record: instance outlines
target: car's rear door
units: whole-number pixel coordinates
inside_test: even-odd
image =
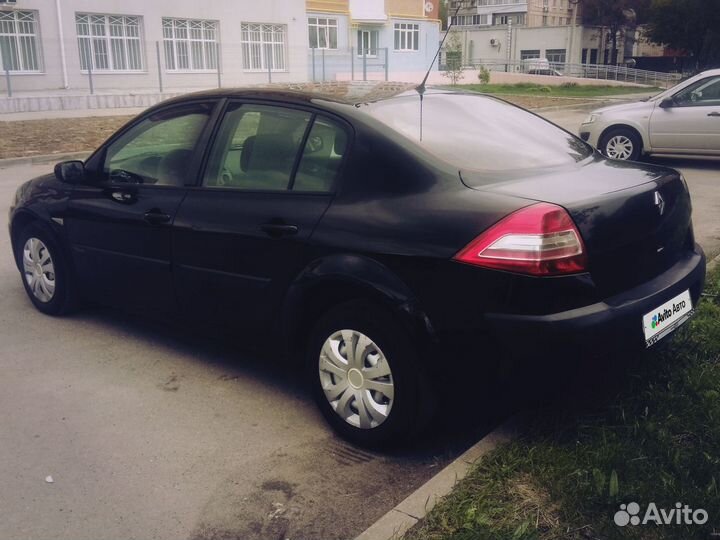
[[[164,312],[177,307],[171,274],[171,232],[176,212],[187,190],[186,184],[195,180],[192,168],[198,166],[214,109],[220,102],[211,100],[180,104],[159,110],[139,119],[116,137],[89,163],[88,181],[74,188],[64,222],[67,232],[80,285],[91,298],[105,303]]]
[[[341,122],[306,109],[259,103],[230,101],[218,129],[198,186],[190,189],[176,216],[173,239],[174,273],[177,293],[183,310],[192,317],[247,330],[258,329],[267,325],[282,299],[287,285],[305,264],[307,241],[331,201],[334,186],[348,141],[348,127]]]
[[[703,152],[720,153],[720,75],[702,79],[682,90],[673,97],[675,103],[673,107],[662,108],[656,105],[650,120],[650,137],[653,150],[658,150],[690,152],[694,151]]]

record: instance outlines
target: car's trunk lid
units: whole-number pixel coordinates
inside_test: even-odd
[[[471,188],[560,205],[568,211],[579,229],[587,249],[591,274],[603,295],[607,297],[637,285],[660,274],[674,264],[690,246],[691,208],[690,198],[684,181],[675,170],[660,167],[595,158],[576,167],[510,176],[493,180],[481,173],[461,171],[462,181]]]

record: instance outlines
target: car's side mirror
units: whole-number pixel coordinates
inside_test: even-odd
[[[78,160],[74,160],[72,161],[67,161],[56,164],[54,171],[56,178],[62,182],[70,184],[77,184],[82,182],[85,177],[85,167],[83,162]]]
[[[659,107],[664,109],[667,108],[671,108],[675,106],[675,100],[671,97],[663,99],[660,103]]]

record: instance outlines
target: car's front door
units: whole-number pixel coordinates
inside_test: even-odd
[[[318,115],[309,110],[243,102],[230,102],[215,138],[200,185],[189,190],[176,216],[173,240],[174,273],[178,293],[183,310],[194,318],[252,331],[266,327],[281,302],[286,286],[303,267],[307,257],[307,241],[330,203],[335,182],[347,146],[348,130],[340,121]]]
[[[200,151],[202,134],[206,130],[216,101],[177,105],[157,111],[137,121],[108,144],[95,159],[90,160],[87,181],[77,186],[72,195],[64,222],[66,227],[80,287],[92,298],[104,303],[161,311],[173,309],[176,303],[171,275],[171,231],[176,212],[187,190],[186,183],[196,180],[191,171]]]
[[[654,150],[673,150],[687,152],[694,151],[720,153],[720,76],[706,78],[696,82],[673,95],[673,105],[662,109],[659,104],[654,108],[650,121],[650,134],[651,144]]]

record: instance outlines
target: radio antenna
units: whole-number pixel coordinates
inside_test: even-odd
[[[457,0],[457,6],[454,15],[450,17],[450,22],[444,36],[421,83],[416,88],[420,98],[420,142],[423,138],[423,106],[424,94],[426,90],[426,84],[435,63],[438,58],[451,29],[454,25],[453,20],[457,20],[458,13],[463,5],[463,0]]]

